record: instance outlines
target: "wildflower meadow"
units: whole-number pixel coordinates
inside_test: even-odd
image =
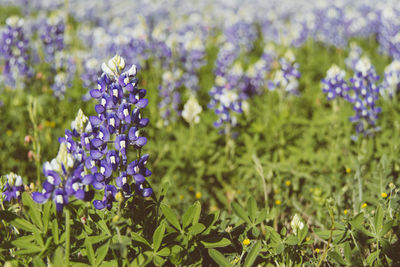
[[[400,266],[400,95],[400,6],[398,0],[321,0],[317,1],[297,0],[203,0],[137,0],[0,0],[0,264],[7,266],[328,266]]]

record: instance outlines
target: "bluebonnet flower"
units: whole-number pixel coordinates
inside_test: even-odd
[[[327,95],[327,99],[332,100],[338,97],[345,98],[346,98],[349,90],[349,88],[345,79],[345,75],[346,75],[345,71],[341,69],[336,65],[334,64],[328,69],[326,77],[322,80],[323,86],[323,92]]]
[[[299,64],[295,62],[295,57],[292,51],[288,50],[283,57],[279,59],[280,68],[276,71],[272,80],[268,82],[268,89],[273,90],[278,89],[290,94],[294,94],[294,95],[298,94],[298,90],[299,84],[298,80],[301,76],[299,69]]]
[[[393,58],[400,61],[400,22],[399,24],[400,10],[398,5],[392,6],[394,5],[385,5],[382,11],[380,18],[380,26],[378,34],[378,41],[380,45],[380,51],[386,54],[389,54]]]
[[[99,103],[96,107],[97,116],[91,116],[90,119],[94,134],[90,142],[90,165],[96,186],[102,183],[102,188],[106,188],[105,199],[103,202],[96,201],[95,208],[111,207],[112,199],[110,193],[114,191],[111,186],[113,172],[119,173],[116,179],[116,185],[124,192],[126,197],[130,196],[131,192],[135,191],[145,196],[151,195],[151,188],[144,188],[145,179],[136,179],[140,173],[143,177],[148,177],[152,173],[144,166],[149,156],[142,156],[130,163],[128,162],[127,153],[130,148],[136,149],[140,151],[147,142],[146,138],[140,134],[143,128],[147,126],[149,119],[141,117],[141,110],[147,106],[148,100],[144,98],[147,90],[138,88],[137,70],[134,64],[128,71],[124,72],[125,62],[123,58],[116,56],[106,64],[104,62],[102,66],[103,73],[98,82],[98,89],[93,89],[90,93],[93,98],[98,99]],[[104,206],[100,205],[102,202]]]
[[[162,78],[162,82],[159,88],[159,95],[161,99],[160,103],[158,105],[159,108],[163,126],[169,125],[172,121],[172,124],[180,115],[179,105],[181,104],[181,95],[177,88],[182,86],[183,81],[182,80],[182,72],[179,68],[174,71],[167,71],[163,73]]]
[[[353,42],[351,43],[350,44],[350,49],[348,55],[349,56],[345,59],[345,63],[347,67],[348,68],[354,71],[355,71],[356,65],[363,53],[363,52],[362,48],[357,45],[357,44]]]
[[[66,92],[68,88],[72,86],[72,82],[74,78],[76,70],[76,64],[72,56],[68,55],[63,51],[58,51],[53,55],[54,63],[56,64],[52,64],[51,67],[55,73],[54,78],[53,84],[51,86],[54,96],[59,99],[63,99]]]
[[[62,16],[53,14],[42,22],[40,39],[42,40],[45,54],[45,60],[48,62],[53,62],[56,52],[60,51],[64,49],[64,36],[65,24]]]
[[[380,128],[376,126],[376,121],[381,110],[381,108],[376,106],[376,102],[379,97],[379,86],[376,84],[380,77],[376,74],[375,69],[367,57],[362,57],[357,63],[355,69],[355,74],[350,80],[351,83],[349,95],[347,97],[348,101],[353,104],[353,108],[356,113],[355,116],[351,117],[349,121],[356,123],[356,130],[357,134],[371,135]]]
[[[13,86],[17,85],[17,87],[24,86],[24,78],[32,76],[32,70],[29,65],[30,58],[29,45],[29,40],[26,38],[23,27],[24,25],[24,20],[17,17],[13,16],[6,19],[6,27],[2,34],[0,42],[0,53],[5,62],[3,73],[5,77],[5,82],[10,85]]]
[[[24,187],[22,177],[14,173],[10,173],[6,175],[5,176],[5,183],[1,185],[1,190],[2,194],[1,199],[3,199],[3,201],[11,202],[12,199],[18,199],[18,201],[21,197],[22,192],[24,192]]]
[[[95,108],[96,116],[86,117],[81,110],[71,125],[72,130],[65,130],[65,136],[59,139],[61,144],[59,154],[51,163],[46,163],[44,169],[47,179],[43,184],[43,191],[32,193],[33,199],[39,203],[43,203],[50,199],[54,199],[58,212],[69,202],[70,196],[81,200],[90,201],[94,195],[94,190],[104,190],[104,200],[97,200],[93,202],[95,208],[100,209],[106,208],[111,209],[118,189],[124,192],[125,197],[130,197],[133,191],[147,198],[152,194],[152,189],[145,187],[146,178],[152,174],[146,167],[148,155],[140,156],[132,162],[128,162],[128,152],[130,148],[140,150],[147,143],[147,139],[140,134],[143,128],[147,126],[149,119],[141,117],[141,109],[146,108],[148,101],[144,98],[147,90],[138,88],[137,70],[135,64],[128,70],[124,72],[125,62],[120,56],[116,56],[107,63],[103,63],[102,67],[103,73],[98,80],[98,88],[90,90],[90,95],[99,101]]]
[[[385,68],[383,81],[380,87],[381,91],[382,96],[387,96],[391,98],[400,90],[400,61],[396,60],[395,60]]]

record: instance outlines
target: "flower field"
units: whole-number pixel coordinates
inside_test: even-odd
[[[155,1],[0,0],[0,264],[8,266],[400,266],[400,96],[400,7],[396,1],[349,0],[327,1],[288,0],[210,1]]]

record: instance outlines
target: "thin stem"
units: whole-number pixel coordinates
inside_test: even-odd
[[[262,181],[263,185],[264,195],[265,207],[269,206],[268,205],[268,190],[267,185],[265,180],[264,171],[260,162],[255,153],[254,155],[253,153],[252,158],[256,166],[256,170],[260,177]]]
[[[65,249],[65,266],[68,267],[69,267],[70,253],[70,212],[67,207],[66,209],[65,207],[65,211],[66,219],[65,217],[66,232]]]
[[[319,264],[318,262],[318,267],[321,266],[322,262],[326,259],[328,252],[330,246],[332,241],[333,232],[335,228],[335,222],[332,210],[329,207],[329,212],[331,220],[332,225],[331,226],[330,233],[329,237],[328,242],[326,245],[325,251],[324,252],[320,259]]]

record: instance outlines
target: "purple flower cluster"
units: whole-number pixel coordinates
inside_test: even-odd
[[[327,95],[327,99],[330,100],[336,99],[337,97],[346,98],[348,94],[349,88],[345,79],[346,74],[344,70],[340,69],[337,65],[333,65],[327,72],[327,76],[322,80],[323,86],[323,92]]]
[[[374,66],[370,63],[369,58],[363,57],[357,62],[354,76],[350,80],[351,85],[348,100],[353,104],[353,108],[356,112],[355,116],[351,117],[349,121],[356,123],[356,128],[357,134],[363,133],[365,135],[372,135],[375,131],[380,129],[375,126],[378,115],[381,111],[381,108],[376,106],[376,102],[379,97],[379,86],[376,85],[380,77],[376,73]]]
[[[299,84],[298,80],[301,76],[299,69],[299,64],[295,62],[295,56],[290,50],[285,53],[284,57],[279,59],[279,64],[280,68],[276,71],[272,80],[268,82],[268,88],[271,90],[279,89],[287,93],[296,95],[299,93],[298,90]]]
[[[176,120],[180,115],[179,105],[181,104],[181,95],[178,90],[182,86],[183,82],[182,77],[182,72],[180,69],[176,69],[174,72],[168,71],[164,72],[162,76],[162,82],[158,89],[159,89],[159,95],[161,99],[158,105],[160,112],[161,117],[163,121],[163,125],[165,126]]]
[[[73,56],[67,54],[62,51],[57,51],[54,56],[54,64],[51,66],[55,74],[53,83],[51,86],[54,96],[59,99],[63,99],[68,87],[72,86],[72,82],[74,78],[76,70],[76,64]]]
[[[135,192],[146,198],[152,194],[152,189],[145,187],[147,177],[151,176],[151,171],[146,166],[149,155],[141,155],[141,148],[147,143],[147,139],[141,135],[142,129],[148,125],[149,119],[141,117],[141,110],[147,106],[148,101],[145,97],[147,90],[138,88],[138,80],[136,76],[136,66],[134,65],[127,71],[123,72],[126,63],[120,56],[116,56],[107,63],[103,63],[102,67],[103,73],[98,81],[98,88],[90,90],[90,95],[99,102],[95,107],[96,115],[88,118],[80,111],[72,125],[72,131],[66,129],[64,137],[59,139],[61,144],[59,154],[52,162],[45,165],[44,172],[47,179],[43,184],[43,191],[33,193],[32,198],[39,203],[43,203],[49,199],[54,199],[58,211],[62,210],[63,206],[67,204],[71,196],[87,201],[93,200],[94,190],[104,190],[104,198],[93,202],[95,209],[111,209],[117,193],[119,189],[125,198],[129,198]],[[134,161],[128,162],[128,150],[136,150],[137,157]]]
[[[387,96],[391,98],[400,90],[400,61],[395,60],[385,68],[383,81],[380,88],[381,90],[381,94],[385,96]]]
[[[23,182],[21,176],[18,175],[13,173],[10,173],[4,176],[6,180],[4,186],[1,186],[1,192],[3,192],[2,199],[3,197],[3,201],[5,201],[9,202],[13,199],[20,199],[21,197],[22,192],[24,192],[24,187]]]
[[[380,45],[380,49],[383,53],[388,54],[393,58],[400,61],[400,26],[399,19],[400,13],[400,9],[397,4],[394,8],[389,6],[383,9],[381,16],[381,21],[380,30],[378,34],[378,40]]]
[[[345,60],[346,67],[354,71],[355,71],[356,65],[357,63],[360,59],[363,53],[363,52],[362,48],[357,45],[357,44],[352,42],[351,44],[350,42],[350,49],[347,57]]]
[[[222,47],[218,54],[215,64],[215,68],[214,72],[216,76],[215,83],[209,93],[211,98],[208,108],[214,108],[218,118],[214,125],[216,127],[220,127],[224,124],[235,126],[237,125],[237,119],[235,115],[230,112],[242,113],[242,102],[239,96],[238,88],[235,86],[243,72],[240,65],[236,65],[236,69],[232,71],[232,65],[239,54],[239,49],[233,44],[228,42]]]
[[[380,129],[376,125],[376,121],[381,110],[381,108],[376,106],[376,102],[379,98],[380,88],[377,84],[379,77],[376,73],[373,65],[372,65],[367,57],[362,57],[355,65],[354,74],[347,83],[344,78],[345,72],[336,66],[332,66],[328,71],[327,76],[323,81],[323,92],[327,94],[328,101],[340,97],[351,103],[355,112],[354,116],[350,117],[351,122],[355,123],[355,126],[357,135],[361,134],[368,136],[372,135]],[[351,138],[356,139],[356,135]]]
[[[6,21],[6,27],[2,34],[0,42],[0,53],[5,62],[3,72],[5,79],[6,83],[10,85],[15,86],[16,83],[19,84],[23,81],[25,77],[28,77],[32,75],[32,71],[29,65],[30,56],[29,47],[29,40],[26,38],[23,27],[24,23],[24,20],[17,17],[9,17]]]
[[[41,29],[41,33],[40,37],[42,41],[45,54],[45,60],[48,62],[52,62],[54,59],[55,53],[64,49],[64,36],[65,24],[62,17],[51,17],[46,19],[42,22]]]

